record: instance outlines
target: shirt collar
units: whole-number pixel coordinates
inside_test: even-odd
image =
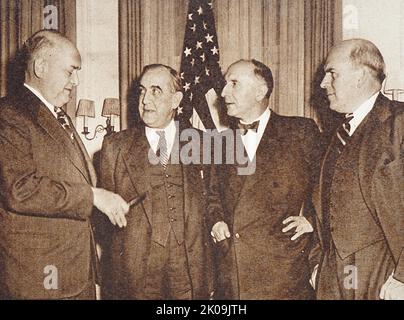
[[[271,111],[268,106],[265,110],[258,118],[251,122],[252,123],[259,121],[259,125],[257,131],[258,135],[259,134],[264,131],[264,130],[266,127],[269,120],[271,113]],[[240,118],[240,123],[244,124],[248,124],[247,123],[243,121]]]
[[[260,142],[262,138],[266,127],[270,119],[271,111],[268,107],[257,119],[252,122],[259,121],[259,124],[256,132],[252,130],[248,130],[247,134],[240,136],[243,142],[250,161],[253,161],[258,148]]]
[[[357,128],[373,108],[376,100],[379,94],[379,90],[367,100],[360,105],[352,114],[353,118],[349,123],[351,127],[350,134],[351,136]]]
[[[174,119],[172,119],[168,125],[163,129],[159,128],[151,128],[147,126],[145,128],[146,137],[147,137],[149,143],[153,150],[154,151],[156,152],[158,144],[159,139],[159,135],[156,133],[160,131],[165,131],[165,137],[167,141],[167,147],[170,154],[170,152],[174,143],[176,131],[176,127]]]
[[[54,116],[56,119],[57,117],[57,115],[55,111],[55,107],[44,98],[41,93],[29,85],[25,83],[24,82],[24,86],[28,89],[36,96],[40,99],[51,112]]]

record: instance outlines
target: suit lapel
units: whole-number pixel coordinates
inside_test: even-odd
[[[74,130],[73,133],[76,140],[79,148],[83,155],[85,159],[91,183],[94,188],[97,184],[97,177],[95,169],[92,161],[83,143],[76,130]]]
[[[201,183],[204,174],[200,172],[202,171],[204,166],[192,163],[188,164],[182,164],[181,157],[181,151],[183,147],[189,143],[193,143],[193,140],[180,141],[180,137],[182,130],[189,128],[185,127],[179,126],[176,122],[176,133],[173,147],[170,156],[169,162],[173,164],[178,164],[181,166],[184,200],[184,220],[187,221],[189,214],[195,211],[195,209],[193,206],[193,196],[199,193],[204,192],[204,187]],[[203,149],[202,143],[198,151],[204,150]],[[202,138],[202,132],[198,132],[201,134],[197,137]],[[202,158],[199,159],[202,161]]]
[[[245,176],[244,182],[240,191],[240,198],[244,193],[244,191],[252,189],[255,184],[261,180],[265,178],[267,172],[275,169],[271,160],[276,152],[282,142],[281,139],[280,132],[279,119],[277,114],[271,111],[271,115],[266,127],[263,135],[257,149],[255,157],[255,174]]]
[[[385,107],[389,100],[380,94],[375,103],[375,105],[371,111],[358,128],[349,144],[359,143],[359,158],[358,165],[359,179],[365,201],[369,204],[371,189],[371,181],[377,161],[379,157],[380,148],[375,148],[375,143],[369,143],[369,139],[376,134],[381,126],[381,123],[387,119],[391,113],[389,109]],[[321,225],[326,218],[322,215],[325,213],[322,206],[322,200],[324,196],[323,186],[325,182],[324,167],[326,160],[332,151],[334,145],[335,133],[334,136],[330,143],[326,153],[322,161],[322,165],[318,191],[319,195],[314,202],[316,212]]]
[[[177,163],[181,166],[183,187],[183,191],[184,199],[183,197],[184,213],[184,221],[187,221],[189,213],[192,208],[191,198],[194,193],[194,190],[192,190],[194,187],[196,182],[193,173],[195,169],[195,165],[191,163],[187,165],[182,164],[181,157],[181,151],[184,146],[189,142],[187,141],[180,141],[179,136],[180,138],[180,132],[182,129],[176,123],[176,133],[175,140],[170,156],[170,163]]]
[[[389,107],[389,100],[380,94],[367,118],[363,124],[363,134],[365,138],[361,141],[359,157],[359,179],[364,194],[364,198],[367,203],[369,203],[371,196],[372,177],[373,177],[377,162],[380,158],[382,150],[383,139],[381,139],[380,131],[382,127],[382,123],[388,119],[391,115],[391,111]],[[376,142],[371,140],[377,137]]]
[[[240,133],[235,129],[229,129],[233,132],[230,133],[234,136],[233,147],[223,146],[223,151],[228,149],[233,151],[234,164],[230,164],[223,166],[226,171],[227,183],[225,187],[227,196],[225,196],[229,198],[229,204],[233,204],[231,210],[233,212],[237,205],[242,191],[246,176],[238,173],[240,166],[237,161],[237,152],[246,152],[243,142],[242,142]],[[237,150],[237,146],[238,147],[242,146],[242,150]],[[227,159],[225,152],[222,159]],[[227,139],[225,143],[228,143]]]
[[[183,181],[184,207],[184,218],[186,222],[190,213],[195,212],[194,201],[196,195],[206,192],[203,178],[209,173],[203,172],[203,165],[191,163],[186,165],[182,164],[181,160],[179,156],[182,149],[186,144],[190,143],[190,141],[179,141],[178,136],[176,136],[176,142],[173,148],[170,160],[181,165]],[[200,144],[200,150],[203,150],[203,146]],[[177,135],[180,133],[177,126]],[[202,156],[200,160],[202,161]]]
[[[323,224],[324,219],[325,219],[323,215],[324,213],[323,208],[322,201],[324,194],[324,186],[326,181],[325,180],[326,178],[324,174],[324,170],[326,162],[326,161],[330,156],[334,144],[335,134],[334,135],[329,144],[326,152],[322,160],[320,175],[317,189],[318,197],[314,192],[313,203],[314,206],[320,223]]]
[[[149,165],[148,155],[150,147],[145,134],[144,127],[143,130],[136,131],[133,137],[133,141],[130,147],[122,156],[132,183],[138,194],[145,192],[149,193],[148,194],[145,199],[142,203],[145,210],[146,216],[151,224],[152,212],[152,200],[150,194],[152,188],[151,185],[150,180],[145,172],[150,164]]]
[[[78,149],[74,145],[74,144],[66,132],[63,128],[58,122],[53,115],[43,103],[36,96],[29,92],[29,95],[32,95],[31,99],[31,103],[35,103],[37,107],[33,107],[33,113],[39,126],[41,126],[46,132],[54,141],[58,145],[60,145],[61,152],[65,153],[67,157],[72,163],[80,172],[90,185],[92,184],[90,170],[87,170],[86,166],[83,161]],[[84,150],[83,155],[89,157],[83,145]],[[77,142],[81,143],[80,139],[76,133]]]
[[[239,201],[244,184],[245,180],[245,176],[239,175],[238,172],[238,168],[237,164],[235,164],[228,167],[228,186],[229,190],[228,194],[229,194],[233,201],[229,202],[234,204],[232,209],[234,210],[234,209],[237,205]]]

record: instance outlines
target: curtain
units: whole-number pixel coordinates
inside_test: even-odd
[[[120,88],[121,114],[121,128],[124,129],[139,122],[138,113],[135,109],[137,102],[136,80],[139,76],[142,69],[145,65],[156,63],[162,63],[179,70],[181,58],[187,11],[187,0],[119,0],[119,52]]]
[[[57,25],[60,32],[65,35],[75,44],[76,38],[76,0],[0,0],[1,7],[0,14],[0,20],[1,24],[0,28],[1,34],[0,50],[1,54],[0,65],[0,97],[13,93],[13,91],[21,85],[24,79],[24,70],[22,70],[18,54],[25,40],[38,30],[51,27]],[[68,114],[73,117],[75,113],[75,92],[73,92],[73,98],[66,107]],[[57,22],[51,18],[57,16]]]
[[[272,109],[281,114],[311,117],[320,122],[324,117],[320,115],[328,105],[319,106],[321,99],[316,97],[315,82],[319,75],[320,66],[330,48],[342,36],[342,0],[213,0],[213,4],[220,50],[220,63],[223,72],[233,62],[242,58],[254,58],[268,65],[273,71],[275,86],[270,102]],[[120,5],[120,16],[119,20],[120,30],[120,90],[122,114],[122,128],[126,128],[130,124],[126,118],[134,113],[130,108],[136,104],[136,97],[127,99],[134,90],[130,86],[139,74],[144,65],[157,62],[168,64],[178,70],[182,51],[182,44],[184,35],[188,0],[121,0]]]
[[[119,85],[121,108],[121,128],[124,129],[128,127],[128,123],[131,123],[139,121],[134,116],[138,114],[132,110],[128,110],[128,106],[132,106],[132,108],[137,104],[133,101],[137,98],[133,94],[137,91],[133,88],[136,84],[132,82],[139,76],[142,68],[141,47],[141,31],[142,29],[140,15],[141,9],[141,5],[140,1],[122,0],[119,3]]]
[[[325,91],[320,88],[320,84],[324,75],[324,61],[328,52],[334,44],[342,39],[342,1],[328,0],[312,0],[305,3],[305,11],[307,14],[305,17],[305,77],[304,81],[305,87],[305,104],[307,107],[305,110],[305,116],[310,117],[315,119],[323,131],[331,132],[338,117],[336,113],[332,111],[328,108],[328,100],[326,96]]]
[[[19,67],[20,65],[16,56],[17,52],[22,47],[23,41],[27,39],[31,34],[37,30],[41,29],[42,21],[42,7],[40,2],[36,1],[26,1],[0,0],[1,6],[0,14],[1,28],[1,37],[0,50],[1,54],[0,67],[0,96],[4,96],[13,91],[16,85],[19,85],[23,79],[23,71]]]
[[[226,69],[230,63],[242,58],[253,58],[263,62],[271,68],[274,77],[275,85],[270,104],[273,110],[284,115],[294,115],[310,117],[316,120],[322,128],[322,121],[326,113],[323,109],[328,109],[328,105],[323,103],[321,91],[319,95],[319,82],[315,83],[321,75],[322,68],[321,64],[332,46],[342,38],[342,0],[306,0],[302,1],[290,0],[221,0],[216,2],[216,7],[219,43],[221,50],[221,60],[222,68]]]

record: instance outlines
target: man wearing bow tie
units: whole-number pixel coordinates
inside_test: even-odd
[[[331,49],[325,64],[325,75],[320,87],[326,90],[331,109],[345,115],[345,119],[336,132],[323,160],[319,185],[314,194],[314,202],[318,219],[320,244],[323,251],[322,259],[318,267],[316,289],[318,299],[367,299],[404,299],[404,103],[390,101],[380,92],[385,76],[385,65],[383,57],[377,47],[369,41],[361,39],[347,40]]]
[[[129,208],[128,204],[119,196],[103,189],[95,188],[96,182],[95,172],[90,159],[71,121],[62,108],[70,99],[71,92],[78,84],[78,72],[81,67],[80,55],[74,44],[57,32],[41,30],[27,40],[24,47],[26,59],[25,84],[20,87],[17,95],[4,98],[0,102],[0,281],[0,298],[11,299],[94,299],[97,259],[90,218],[94,206],[107,215],[112,223],[121,226],[126,225],[125,214]]]
[[[217,246],[218,274],[217,297],[227,299],[309,299],[314,296],[309,284],[309,273],[308,253],[312,244],[312,237],[309,213],[312,184],[316,174],[315,164],[318,150],[319,131],[313,120],[301,118],[280,116],[270,109],[269,99],[273,89],[273,80],[271,70],[265,65],[255,60],[241,60],[232,64],[228,69],[226,75],[226,85],[222,92],[227,108],[228,115],[239,119],[238,129],[232,131],[240,136],[250,162],[255,162],[255,172],[250,175],[239,175],[239,164],[214,166],[209,192],[208,219],[213,239]]]
[[[209,234],[205,226],[205,180],[207,176],[202,165],[192,162],[186,165],[179,156],[181,147],[186,143],[178,138],[183,129],[175,124],[174,117],[183,95],[181,81],[176,71],[170,67],[160,64],[145,66],[140,78],[139,95],[139,113],[144,125],[126,130],[105,138],[101,154],[101,171],[100,182],[103,187],[119,194],[128,201],[146,192],[146,196],[141,204],[131,207],[126,228],[112,230],[112,238],[107,249],[108,253],[105,260],[106,298],[117,299],[173,299],[177,300],[206,299],[210,298],[212,273]]]

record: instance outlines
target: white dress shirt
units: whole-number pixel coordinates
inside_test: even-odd
[[[253,161],[258,147],[260,142],[269,120],[271,112],[268,107],[257,119],[251,122],[259,121],[259,125],[257,131],[252,130],[248,130],[246,134],[241,136],[242,141],[244,145],[250,161]],[[240,123],[244,124],[248,124],[246,123],[240,120]]]
[[[352,114],[353,116],[352,120],[349,121],[350,127],[349,135],[352,136],[355,131],[373,108],[376,100],[380,92],[379,91],[376,93],[358,107]]]
[[[57,119],[57,115],[54,109],[56,108],[44,98],[40,92],[28,85],[29,84],[24,83],[24,86],[28,89],[43,102],[48,109],[49,109],[56,119]]]
[[[157,132],[162,131],[164,131],[167,144],[167,151],[170,156],[174,144],[176,133],[176,127],[174,119],[172,119],[170,123],[163,129],[155,128],[151,128],[146,126],[145,129],[146,136],[150,146],[155,153],[157,152],[158,145],[160,137],[157,133]]]

